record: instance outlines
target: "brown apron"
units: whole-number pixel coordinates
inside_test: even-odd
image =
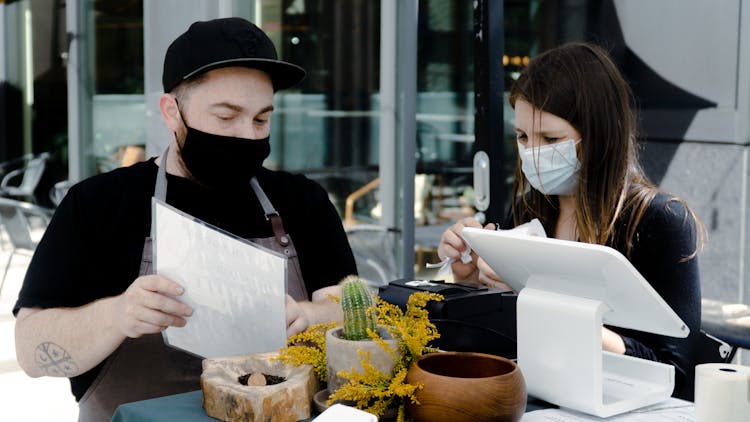
[[[107,359],[105,364],[96,378],[79,402],[79,421],[109,421],[118,405],[124,403],[186,392],[200,389],[200,377],[202,370],[202,359],[193,355],[165,345],[161,334],[151,334],[135,338],[126,338],[123,342]],[[262,206],[274,232],[274,237],[249,240],[274,251],[284,254],[287,258],[288,272],[287,291],[290,296],[299,301],[308,299],[300,268],[296,250],[290,237],[285,233],[281,219],[254,177],[252,178],[251,185]],[[152,242],[150,237],[145,239],[140,270],[140,275],[153,274],[152,259]],[[166,176],[163,162],[158,171],[154,197],[166,202]],[[163,156],[167,157],[168,149]]]

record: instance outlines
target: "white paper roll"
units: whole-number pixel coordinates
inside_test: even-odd
[[[750,367],[746,366],[727,364],[713,364],[698,364],[695,369],[695,398],[696,422],[750,422]]]

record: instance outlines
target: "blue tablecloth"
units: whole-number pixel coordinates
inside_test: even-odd
[[[138,422],[175,421],[184,422],[215,421],[218,420],[207,416],[202,406],[202,390],[124,404],[119,406],[112,418],[112,422]],[[548,403],[530,398],[527,404],[526,412],[552,407]]]
[[[124,404],[118,407],[112,419],[113,422],[139,422],[162,421],[197,422],[200,421],[215,421],[218,420],[207,416],[202,406],[202,390],[190,392]]]

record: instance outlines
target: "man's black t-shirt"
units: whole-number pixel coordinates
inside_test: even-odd
[[[32,259],[14,309],[14,314],[22,307],[79,307],[101,298],[119,295],[138,277],[144,240],[150,234],[151,203],[158,166],[151,160],[90,178],[72,187],[56,211]],[[308,294],[320,288],[335,284],[347,275],[356,273],[356,265],[339,217],[323,188],[303,176],[261,169],[257,176],[259,183],[283,220],[284,227],[294,241]],[[241,191],[207,189],[185,178],[168,175],[167,201],[170,205],[243,238],[273,237],[273,232],[260,204],[249,184]],[[101,365],[71,380],[74,395],[80,399],[100,369]]]

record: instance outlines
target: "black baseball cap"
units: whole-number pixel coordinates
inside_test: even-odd
[[[190,78],[217,68],[236,66],[254,68],[266,72],[271,79],[275,91],[293,86],[302,81],[306,74],[304,69],[294,64],[279,60],[273,42],[262,30],[252,23],[242,18],[232,17],[192,23],[187,31],[174,40],[168,48],[165,56],[162,80],[164,92],[169,92],[182,82]]]

